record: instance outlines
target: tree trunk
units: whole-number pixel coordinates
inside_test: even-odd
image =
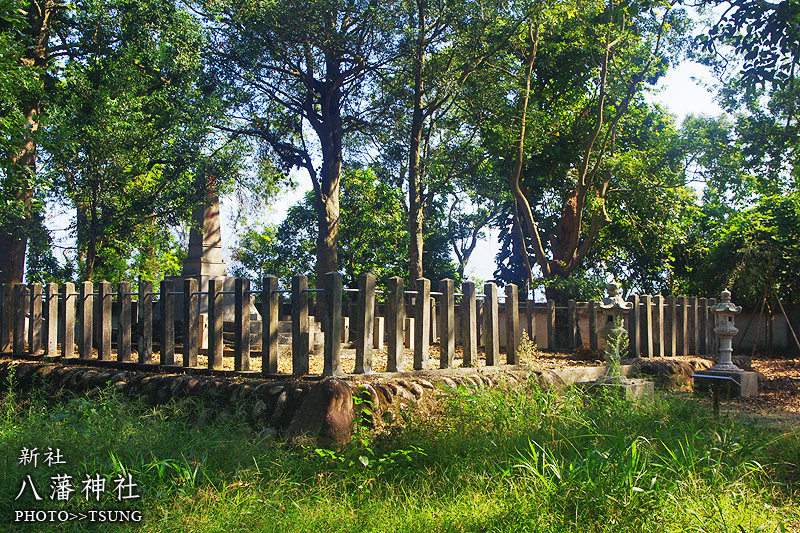
[[[19,213],[9,217],[6,225],[0,233],[0,249],[4,250],[0,257],[0,283],[22,282],[23,278],[33,195],[31,180],[36,171],[36,143],[34,137],[39,128],[39,120],[41,109],[41,99],[39,94],[34,93],[23,99],[21,103],[28,126],[23,137],[19,141],[19,148],[12,158],[9,170],[12,195],[11,199],[18,207]],[[29,23],[25,55],[21,59],[23,65],[34,67],[39,74],[47,67],[51,19],[56,7],[52,0],[41,1],[35,0],[28,5],[27,18]]]
[[[424,224],[421,161],[422,134],[424,123],[423,103],[424,89],[423,73],[425,62],[425,52],[424,48],[425,34],[425,9],[422,3],[418,3],[418,37],[414,60],[414,85],[413,108],[410,137],[408,182],[409,206],[408,222],[409,226],[409,276],[412,281],[423,277],[423,257],[424,243],[423,222]]]

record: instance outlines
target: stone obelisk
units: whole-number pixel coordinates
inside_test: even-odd
[[[225,265],[222,255],[219,197],[213,193],[209,193],[206,205],[194,207],[192,218],[192,226],[190,230],[188,253],[183,263],[182,278],[193,277],[198,278],[202,285],[206,285],[209,278],[227,276]]]

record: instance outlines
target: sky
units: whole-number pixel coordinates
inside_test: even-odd
[[[676,125],[680,125],[684,118],[691,114],[698,115],[703,114],[715,116],[724,112],[713,100],[713,94],[706,87],[712,80],[707,68],[696,63],[686,62],[669,71],[659,84],[656,91],[648,97],[651,102],[658,103],[676,117]],[[497,230],[486,231],[487,239],[479,242],[465,270],[465,276],[479,280],[490,280],[494,278],[495,264],[494,259],[499,249]],[[279,196],[265,220],[270,223],[278,223],[283,219],[289,206],[298,202],[311,187],[308,178],[297,177],[298,187]],[[225,256],[229,259],[229,252],[236,244],[235,229],[231,222],[235,205],[224,197],[221,202],[221,214],[223,218],[223,248]]]

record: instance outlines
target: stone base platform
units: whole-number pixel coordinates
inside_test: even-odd
[[[736,371],[717,371],[710,369],[696,372],[692,377],[694,378],[694,391],[702,393],[710,391],[715,384],[718,384],[722,396],[730,398],[755,396],[758,392],[758,381],[756,372]]]
[[[654,382],[642,379],[630,379],[625,383],[611,383],[599,381],[579,382],[575,383],[575,386],[592,395],[607,394],[622,398],[629,400],[640,400],[652,398],[655,392]]]

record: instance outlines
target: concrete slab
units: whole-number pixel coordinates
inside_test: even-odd
[[[720,391],[724,397],[747,397],[756,395],[758,392],[758,372],[717,371],[709,369],[696,372],[692,377],[694,378],[694,392],[708,393],[715,383],[719,383]]]

